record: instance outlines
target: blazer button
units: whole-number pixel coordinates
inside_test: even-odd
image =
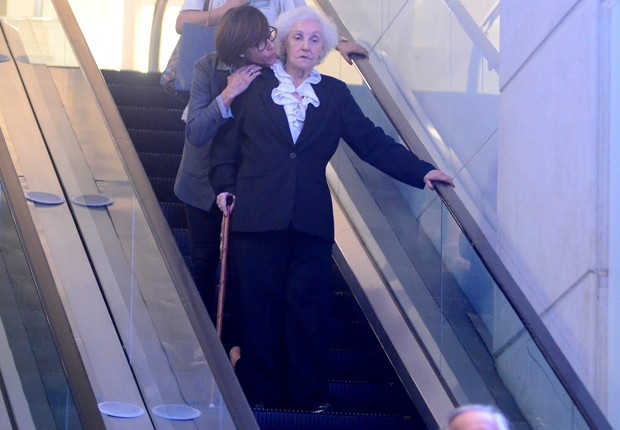
[[[290,152],[290,157],[291,159],[295,159],[297,155],[295,154],[297,153],[292,152],[291,154]]]

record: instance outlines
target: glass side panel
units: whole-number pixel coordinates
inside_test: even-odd
[[[419,1],[414,0],[382,1],[363,6],[342,0],[331,2],[349,30],[357,40],[371,49],[370,62],[382,77],[386,85],[433,157],[442,169],[457,177],[458,185],[457,192],[492,243],[496,235],[496,177],[499,100],[499,77],[497,71],[499,36],[499,1]]]
[[[335,175],[329,175],[329,182],[379,268],[397,274],[387,281],[445,384],[459,404],[476,403],[495,404],[507,415],[514,429],[580,429],[589,428],[529,334],[441,201],[434,193],[413,189],[395,181],[360,160],[344,145],[331,162]],[[497,2],[383,1],[366,4],[344,0],[333,0],[332,4],[354,37],[371,47],[370,60],[401,109],[438,163],[438,167],[456,176],[457,191],[482,224],[492,225],[495,201],[495,164],[497,148],[498,78],[489,61],[497,44]],[[350,85],[351,91],[367,115],[398,141],[402,141],[366,86]],[[347,82],[356,81],[342,75]]]
[[[155,428],[169,428],[175,417],[163,417],[151,411],[158,406],[169,404],[189,406],[201,412],[193,421],[200,428],[227,429],[235,426],[209,366],[148,222],[89,83],[49,2],[44,2],[44,6],[37,9],[41,16],[10,16],[1,21],[8,34],[7,39],[50,156],[90,262],[145,406]],[[66,251],[50,237],[48,250],[58,258],[60,277],[66,276],[60,264],[67,264]],[[94,381],[105,379],[105,369],[87,362],[86,366]],[[68,297],[84,297],[80,286],[64,285]],[[29,171],[23,179],[25,184],[36,182],[37,172]],[[81,325],[80,316],[88,312],[78,306],[72,320]],[[119,400],[103,397],[94,385],[99,402]],[[12,8],[10,1],[8,11],[15,10],[24,13],[23,8]],[[94,358],[87,353],[83,358],[87,361]],[[80,306],[90,306],[86,300]]]
[[[18,422],[26,428],[26,423],[32,423],[36,429],[81,429],[82,425],[78,416],[71,391],[44,311],[21,244],[10,208],[8,206],[2,186],[0,183],[0,298],[0,355],[2,359],[0,366],[0,373],[6,386],[8,399],[13,408],[12,413]]]

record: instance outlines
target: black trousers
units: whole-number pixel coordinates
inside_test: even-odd
[[[217,297],[216,293],[220,248],[220,237],[222,214],[218,207],[214,204],[209,212],[186,204],[185,208],[190,240],[190,254],[191,260],[190,271],[203,301],[212,320],[215,321],[216,315]]]
[[[231,273],[235,290],[241,357],[237,371],[240,382],[251,405],[260,403],[273,408],[284,407],[304,409],[313,408],[327,401],[327,328],[330,304],[331,253],[332,243],[290,228],[284,231],[261,233],[232,233],[230,245]]]

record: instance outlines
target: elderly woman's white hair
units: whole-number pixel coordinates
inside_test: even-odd
[[[278,15],[275,25],[278,31],[277,33],[276,46],[278,56],[285,64],[286,60],[286,46],[285,42],[293,26],[297,23],[303,21],[312,21],[320,24],[323,41],[323,52],[321,53],[320,60],[322,62],[329,52],[335,48],[339,42],[339,38],[336,27],[330,19],[316,9],[308,6],[301,6]]]
[[[495,407],[490,405],[470,404],[459,407],[451,412],[447,418],[447,423],[445,427],[446,430],[452,429],[451,425],[456,418],[467,412],[481,412],[487,415],[493,422],[495,426],[495,430],[511,430],[508,422],[504,415]]]

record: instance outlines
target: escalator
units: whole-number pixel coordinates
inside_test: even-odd
[[[295,411],[266,410],[254,411],[261,429],[370,429],[379,428],[402,429],[425,428],[424,423],[393,370],[337,267],[334,264],[333,304],[328,335],[330,350],[329,378],[330,384],[329,402],[335,406],[336,412],[323,416]],[[104,76],[156,194],[168,223],[185,261],[190,265],[187,228],[183,204],[174,195],[173,186],[181,156],[184,140],[184,124],[180,119],[185,104],[164,93],[159,84],[160,74],[103,70]]]
[[[20,149],[21,138],[5,104],[0,106],[4,118],[2,132],[8,134],[16,171],[24,190],[41,189],[52,181],[55,191],[69,199],[78,193],[101,193],[115,197],[113,206],[88,212],[72,204],[67,210],[29,206],[49,254],[56,256],[52,265],[71,322],[84,362],[97,401],[126,396],[148,411],[160,403],[191,404],[204,414],[190,425],[199,428],[216,422],[219,428],[282,428],[436,428],[454,406],[471,402],[495,404],[509,417],[513,428],[605,428],[610,428],[540,323],[519,300],[513,287],[498,281],[499,261],[479,258],[485,241],[462,215],[469,212],[457,204],[469,200],[442,188],[439,195],[409,190],[362,163],[343,145],[327,171],[336,209],[335,263],[342,280],[334,290],[335,297],[355,298],[355,302],[336,307],[348,314],[347,320],[334,318],[335,338],[351,341],[349,332],[338,331],[338,325],[358,325],[355,336],[361,343],[348,345],[349,350],[334,358],[334,366],[352,372],[342,357],[365,344],[367,357],[382,352],[382,360],[365,376],[386,376],[390,391],[402,391],[398,405],[386,396],[356,395],[334,375],[333,393],[339,395],[344,413],[319,417],[280,411],[252,413],[242,397],[206,316],[192,289],[184,256],[187,244],[178,204],[172,194],[170,176],[180,148],[166,145],[174,134],[160,131],[160,144],[143,126],[128,134],[128,113],[113,105],[108,89],[88,53],[65,2],[55,1],[67,40],[59,51],[75,51],[77,60],[53,64],[27,50],[17,52],[26,30],[41,25],[50,33],[58,30],[57,23],[3,21],[3,29],[16,28],[18,35],[7,35],[9,48],[29,102],[19,106],[22,113],[31,108],[47,149]],[[419,125],[440,117],[445,104],[431,92],[417,91],[415,100],[403,95],[411,106],[430,98],[435,109],[414,116],[379,96],[398,72],[379,49],[373,49],[370,57],[381,59],[381,65],[359,63],[366,84],[353,83],[350,87],[367,116],[445,170],[444,147],[427,146]],[[97,288],[89,296],[62,275],[82,259],[54,254],[56,230],[82,251]],[[105,363],[94,358],[105,346],[91,340],[96,336],[112,339],[104,360],[116,363],[123,380],[121,391],[106,382]],[[143,428],[178,428],[189,423],[168,422],[149,412]],[[335,2],[320,2],[332,16],[345,17],[351,2],[341,1],[338,13],[327,7]],[[204,386],[216,386],[224,408],[204,394]],[[410,1],[400,8],[376,15],[387,21],[403,13]],[[127,424],[104,415],[106,428],[122,428]],[[102,316],[90,309],[81,313],[82,300],[94,301]],[[16,387],[7,384],[3,367],[3,398]],[[178,118],[178,108],[161,107],[173,117]],[[59,92],[59,101],[52,105],[48,93]],[[104,322],[104,329],[90,327],[89,321]],[[479,104],[493,103],[493,97],[481,97]],[[138,134],[148,135],[146,148],[139,140]],[[77,153],[82,153],[89,168],[83,168]],[[466,172],[457,180],[476,181]],[[110,253],[118,238],[120,253]],[[207,367],[208,371],[196,370],[195,364]],[[30,60],[17,65],[24,54]],[[134,306],[136,296],[145,302]],[[196,352],[195,361],[184,362]],[[378,27],[369,28],[384,37]]]

